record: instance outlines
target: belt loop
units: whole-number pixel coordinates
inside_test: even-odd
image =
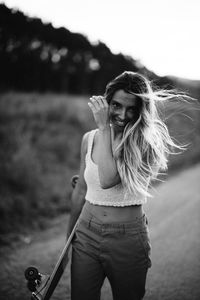
[[[92,221],[91,217],[88,222],[88,228],[92,227],[91,226],[91,219]]]

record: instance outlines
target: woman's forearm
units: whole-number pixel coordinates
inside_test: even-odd
[[[113,156],[112,144],[111,139],[111,130],[110,125],[103,129],[99,129],[99,143],[100,147],[98,163],[98,168],[100,183],[103,189],[104,188],[108,188],[113,186],[120,182],[120,178],[118,172],[116,162]]]
[[[102,188],[109,188],[115,185],[120,182],[120,178],[117,170],[117,166],[115,160],[113,156],[111,138],[111,131],[109,117],[109,107],[107,102],[105,98],[101,96],[94,96],[89,100],[92,100],[88,104],[92,111],[97,125],[99,129],[99,152],[98,167],[100,183]]]

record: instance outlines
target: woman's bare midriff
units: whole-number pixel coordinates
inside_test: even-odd
[[[130,222],[134,221],[135,218],[139,218],[143,216],[144,212],[142,206],[143,205],[134,205],[122,207],[104,206],[91,204],[90,202],[86,200],[82,211],[83,215],[85,209],[102,222],[107,223],[112,222],[110,223],[119,222]]]

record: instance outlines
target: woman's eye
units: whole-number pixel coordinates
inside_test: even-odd
[[[116,103],[114,103],[113,102],[112,107],[117,108],[120,106]]]
[[[133,107],[128,110],[130,111],[128,112],[135,113],[137,112],[136,108]]]

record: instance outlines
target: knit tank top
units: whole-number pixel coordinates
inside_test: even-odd
[[[138,205],[146,203],[146,197],[142,196],[141,198],[135,198],[127,189],[123,187],[121,183],[118,184],[110,188],[106,189],[101,188],[98,172],[98,165],[94,163],[91,156],[93,147],[94,137],[98,129],[89,132],[87,153],[85,159],[86,165],[84,173],[84,177],[87,185],[87,190],[85,198],[86,200],[95,205],[111,206],[124,207],[122,206]]]

